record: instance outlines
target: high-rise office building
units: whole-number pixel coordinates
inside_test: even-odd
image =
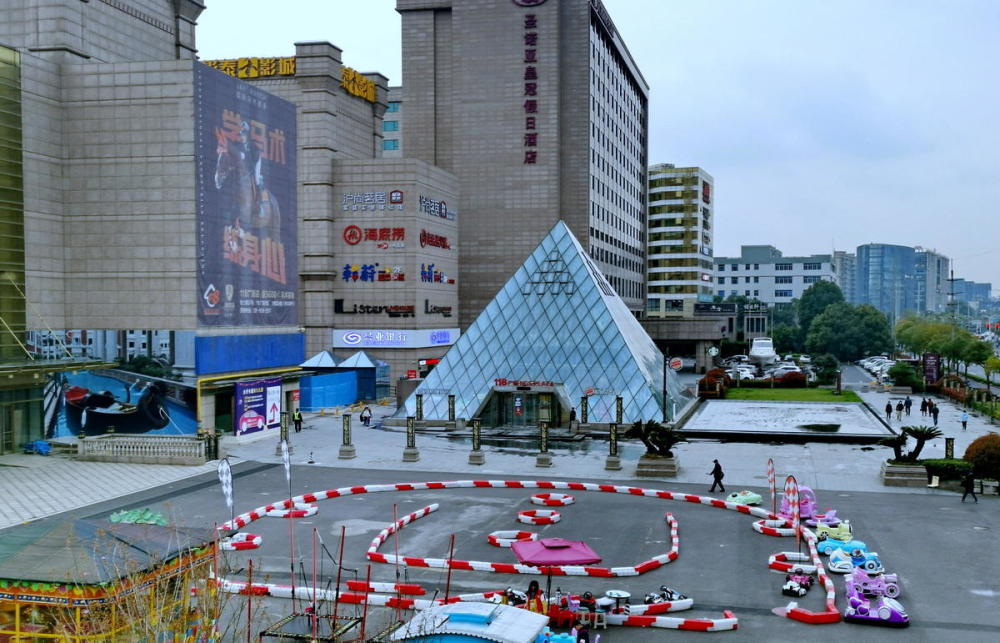
[[[945,312],[948,301],[948,280],[951,260],[935,251],[917,247],[915,255],[915,306],[917,311],[924,312]]]
[[[713,291],[712,215],[714,194],[714,182],[712,177],[700,167],[676,167],[671,164],[659,164],[649,167],[649,190],[647,316],[660,317],[681,311],[685,300],[712,301]]]
[[[565,221],[632,312],[637,314],[645,307],[648,86],[600,0],[397,0],[397,9],[402,15],[402,52],[405,99],[402,146],[406,157],[422,159],[456,174],[459,183],[458,226],[461,244],[458,277],[461,327],[468,325],[557,221]]]
[[[403,88],[399,86],[389,86],[388,91],[388,101],[383,122],[382,158],[400,158],[404,156],[402,148],[402,135],[403,105],[404,99]]]
[[[833,254],[833,265],[836,282],[841,289],[845,302],[854,303],[856,298],[856,254],[844,251],[835,251]]]
[[[856,300],[857,304],[870,304],[885,314],[892,326],[908,313],[916,311],[916,253],[912,247],[888,244],[873,243],[857,246]]]

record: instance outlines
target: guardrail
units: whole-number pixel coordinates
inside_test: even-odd
[[[206,449],[207,441],[194,436],[176,436],[107,434],[101,436],[89,437],[79,441],[79,460],[149,464],[201,465],[207,461]]]

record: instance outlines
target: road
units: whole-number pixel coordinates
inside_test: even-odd
[[[451,534],[456,536],[454,558],[514,562],[510,550],[494,548],[485,541],[490,531],[530,529],[545,535],[586,540],[602,557],[605,566],[628,566],[670,549],[663,513],[671,512],[679,522],[680,552],[678,560],[641,576],[616,579],[556,578],[551,585],[572,593],[626,589],[638,600],[664,583],[694,598],[695,609],[675,616],[718,619],[724,609],[732,609],[740,619],[739,631],[715,634],[618,628],[601,631],[602,641],[694,641],[716,636],[735,641],[799,641],[805,636],[870,641],[1000,641],[999,583],[992,555],[1000,528],[999,501],[988,497],[978,504],[960,504],[958,497],[876,493],[817,493],[821,507],[831,506],[853,523],[856,538],[864,540],[903,581],[902,601],[914,623],[905,631],[841,623],[819,629],[773,615],[770,609],[790,602],[779,593],[783,577],[765,569],[769,554],[796,549],[793,541],[760,535],[751,529],[751,518],[734,512],[681,502],[605,493],[578,492],[576,504],[562,508],[563,521],[551,526],[529,527],[514,522],[515,511],[529,508],[530,489],[470,489],[366,494],[321,501],[319,514],[294,524],[295,552],[311,579],[313,530],[335,557],[342,526],[347,528],[344,564],[363,579],[366,567],[365,553],[372,538],[397,516],[437,502],[440,510],[409,525],[379,551],[447,559]],[[164,513],[174,524],[215,524],[230,517],[214,474],[209,474],[74,512],[78,516],[103,516],[118,509],[148,507]],[[364,484],[456,479],[453,474],[295,466],[292,471],[292,494]],[[234,466],[237,513],[288,497],[283,468],[270,464],[247,462]],[[273,582],[289,584],[289,521],[267,517],[245,529],[264,536],[264,547],[252,553],[256,578],[267,577]],[[450,592],[479,592],[512,586],[523,589],[530,578],[455,570]],[[445,592],[446,574],[440,570],[400,568],[400,579]],[[262,625],[278,620],[291,606],[269,599],[255,622]],[[705,487],[648,480],[635,485],[704,494]],[[320,556],[317,572],[324,587],[335,571],[331,556]],[[374,563],[372,580],[394,581],[396,568]],[[816,588],[798,603],[807,609],[820,610],[823,596]],[[249,555],[229,554],[229,565],[245,571]]]

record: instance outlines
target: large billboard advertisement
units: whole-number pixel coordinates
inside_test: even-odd
[[[252,85],[195,62],[195,130],[197,181],[198,306],[199,323],[204,326],[255,326],[298,325],[297,297],[298,283],[296,224],[296,106]]]
[[[260,380],[241,382],[236,383],[235,392],[234,435],[239,436],[275,428],[280,428],[282,405],[282,382],[280,378],[272,378]]]

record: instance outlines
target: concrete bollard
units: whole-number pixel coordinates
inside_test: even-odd
[[[340,448],[338,458],[341,459],[352,459],[356,457],[356,449],[351,440],[351,414],[345,413],[342,418],[343,428],[343,433],[342,444]]]
[[[408,416],[406,422],[406,446],[403,452],[403,462],[417,462],[420,458],[419,451],[415,445],[415,420],[414,416]]]
[[[548,423],[544,422],[540,422],[539,447],[539,452],[536,457],[536,467],[547,468],[552,466],[552,457],[548,450]]]
[[[480,465],[485,464],[485,455],[481,448],[481,423],[480,418],[472,418],[472,449],[469,454],[468,463],[472,465]]]
[[[618,454],[618,425],[613,423],[609,426],[609,454],[606,459],[605,470],[611,470],[616,471],[622,469],[620,458]]]

